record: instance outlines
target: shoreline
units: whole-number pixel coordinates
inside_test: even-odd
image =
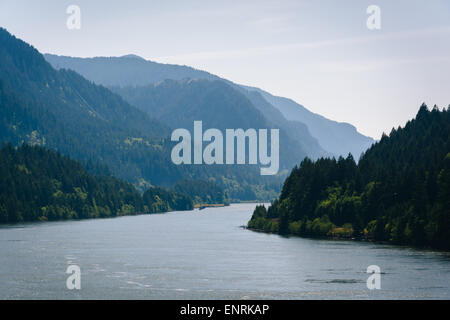
[[[449,253],[450,255],[450,250],[441,249],[432,247],[424,246],[417,246],[405,244],[397,244],[387,241],[381,241],[368,238],[360,237],[344,237],[328,236],[330,237],[324,236],[303,236],[292,234],[281,235],[277,233],[269,232],[260,229],[250,228],[244,225],[243,224],[242,228],[250,231],[267,234],[276,235],[287,238],[293,237],[314,240],[344,241],[355,242],[363,242],[376,244],[383,245],[388,245],[394,247],[407,249],[408,248],[418,250],[432,251],[444,253]]]
[[[110,216],[100,217],[79,218],[57,219],[56,220],[50,219],[38,219],[34,220],[10,222],[4,223],[0,222],[0,229],[6,227],[13,227],[18,225],[33,224],[37,223],[39,224],[44,223],[61,222],[78,221],[97,220],[112,219],[124,217],[129,217],[151,215],[159,215],[176,212],[189,212],[193,211],[197,209],[201,210],[200,207],[203,209],[207,207],[214,208],[220,208],[229,206],[231,204],[242,204],[247,202],[233,202],[229,204],[224,203],[218,204],[200,204],[194,205],[193,209],[185,210],[172,210],[157,212],[144,212],[138,211],[131,214],[122,214]],[[252,201],[247,203],[253,203]]]

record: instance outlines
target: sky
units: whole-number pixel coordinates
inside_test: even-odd
[[[431,106],[447,107],[450,103],[450,1],[446,0],[296,0],[218,1],[212,0],[166,1],[42,0],[38,1],[0,0],[0,26],[37,48],[40,52],[81,57],[135,55],[158,62],[187,65],[213,73],[236,83],[258,87],[273,94],[290,98],[314,112],[334,120],[351,123],[363,134],[379,139],[383,132],[389,133],[393,127],[401,126],[414,117],[423,101]],[[81,13],[81,29],[68,29],[66,22],[70,15],[66,11],[69,5],[78,5]],[[371,5],[380,7],[380,29],[369,29],[367,8]]]

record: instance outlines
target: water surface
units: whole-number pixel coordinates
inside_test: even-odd
[[[441,252],[361,242],[317,240],[292,237],[288,238],[241,229],[250,218],[256,204],[238,204],[227,207],[162,214],[79,221],[32,223],[0,227],[0,299],[450,299],[450,254]],[[65,269],[73,263],[81,268],[81,290],[67,290]],[[367,266],[376,264],[381,268],[381,290],[367,290]]]

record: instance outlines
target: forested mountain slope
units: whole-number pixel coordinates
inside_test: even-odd
[[[126,102],[119,96],[103,86],[92,83],[73,71],[63,69],[55,70],[36,49],[11,35],[5,29],[0,29],[0,142],[10,142],[17,146],[23,142],[40,145],[60,152],[82,162],[100,163],[107,166],[114,175],[138,186],[143,190],[151,186],[163,186],[168,187],[183,179],[212,179],[219,185],[228,191],[229,196],[238,200],[269,199],[275,196],[280,187],[281,179],[276,177],[260,177],[259,166],[255,165],[225,166],[221,165],[174,165],[171,159],[171,151],[175,143],[170,141],[171,128]]]
[[[135,183],[144,177],[154,185],[179,175],[178,168],[169,167],[167,163],[171,160],[161,151],[162,139],[170,133],[169,128],[157,121],[152,119],[145,113],[127,103],[104,87],[93,84],[73,71],[67,70],[54,70],[34,48],[10,35],[6,30],[0,28],[0,141],[11,142],[17,145],[23,142],[37,144],[58,150],[77,159],[104,162],[117,175]]]
[[[74,70],[93,82],[107,86],[141,86],[159,82],[168,79],[176,80],[193,79],[202,79],[217,80],[218,77],[207,72],[198,70],[187,66],[182,66],[158,63],[146,60],[136,55],[128,55],[120,57],[109,57],[79,58],[49,54],[45,54],[45,59],[57,69],[65,68]]]
[[[23,145],[17,148],[8,143],[0,149],[0,223],[12,223],[25,221],[78,219],[111,217],[141,213],[165,212],[171,210],[192,210],[193,204],[190,198],[182,194],[151,188],[144,193],[144,197],[130,184],[110,176],[93,176],[86,171],[81,164],[57,153],[38,146]]]
[[[415,119],[408,122],[404,128],[393,129],[389,136],[384,135],[380,141],[368,149],[357,165],[352,157],[333,159],[320,159],[314,162],[306,158],[300,166],[295,168],[285,182],[279,198],[269,208],[257,207],[248,225],[252,228],[284,234],[295,234],[305,236],[334,236],[359,237],[384,241],[400,244],[423,245],[446,249],[450,249],[450,108],[439,111],[436,107],[429,111],[426,106],[422,105]]]
[[[280,128],[280,170],[289,170],[299,161],[307,156],[313,157],[305,151],[302,146],[313,139],[305,129],[304,136],[297,136],[297,140],[291,137],[283,127],[278,126],[255,107],[249,99],[242,93],[223,81],[193,80],[184,80],[178,81],[166,80],[154,85],[143,86],[111,87],[113,91],[117,93],[130,103],[169,126],[173,128],[188,128],[192,132],[194,120],[202,120],[204,131],[208,128],[219,128],[224,134],[226,129],[241,128],[245,130],[250,128],[257,129]],[[314,153],[315,157],[321,153],[318,146]],[[325,154],[323,150],[321,155]]]
[[[79,58],[46,54],[45,58],[56,68],[66,68],[75,70],[90,80],[109,87],[139,87],[157,83],[168,79],[177,80],[194,79],[215,80],[222,81],[242,92],[263,115],[269,121],[281,128],[293,139],[300,143],[303,150],[312,158],[328,155],[346,155],[350,152],[358,159],[361,152],[367,149],[374,141],[370,138],[358,133],[355,127],[347,123],[339,123],[314,113],[302,106],[287,98],[276,97],[263,90],[247,86],[239,85],[204,71],[185,66],[156,63],[133,55],[113,57]]]

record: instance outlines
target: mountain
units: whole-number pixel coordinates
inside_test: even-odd
[[[45,58],[57,69],[62,68],[73,69],[92,81],[106,86],[123,87],[129,86],[133,87],[146,86],[170,79],[174,80],[197,79],[224,81],[243,93],[266,118],[271,120],[285,130],[291,138],[302,144],[302,149],[312,158],[323,156],[346,156],[350,151],[356,158],[374,142],[372,139],[358,133],[355,127],[347,123],[341,123],[327,119],[308,110],[302,106],[289,99],[274,96],[260,89],[236,84],[204,71],[194,69],[190,67],[152,62],[136,56],[83,58],[78,58],[46,54]]]
[[[126,102],[119,96],[101,85],[97,85],[86,79],[74,71],[65,69],[55,70],[35,48],[9,34],[6,30],[0,28],[0,142],[10,142],[17,146],[24,142],[43,146],[60,152],[84,163],[100,163],[107,166],[114,175],[138,186],[142,191],[151,186],[170,186],[181,180],[188,179],[213,180],[228,192],[231,199],[239,200],[272,199],[280,189],[281,177],[261,177],[258,165],[225,166],[221,165],[174,165],[171,160],[171,150],[175,143],[170,140],[171,129],[166,125]]]
[[[86,171],[81,164],[57,153],[38,146],[21,145],[18,149],[9,144],[0,148],[0,174],[2,178],[0,182],[0,223],[12,223],[25,221],[78,219],[114,217],[124,215],[132,215],[139,212],[144,213],[164,212],[171,210],[187,210],[193,207],[192,201],[189,197],[176,193],[160,189],[151,188],[145,192],[143,196],[130,184],[113,177],[101,176],[93,176]]]
[[[345,156],[350,153],[358,160],[360,155],[374,143],[373,139],[358,133],[355,127],[348,123],[342,123],[330,120],[320,115],[311,112],[301,105],[290,99],[271,95],[271,94],[257,88],[245,87],[250,91],[259,92],[264,98],[267,101],[281,112],[286,119],[295,120],[305,123],[312,136],[317,139],[321,147],[333,154],[339,156]]]
[[[127,101],[172,128],[191,128],[194,120],[202,120],[205,128],[218,128],[224,130],[228,128],[280,128],[280,162],[282,169],[288,170],[306,156],[313,158],[328,155],[319,145],[317,141],[310,135],[306,126],[302,123],[287,121],[278,110],[265,101],[258,93],[248,91],[230,82],[200,71],[191,68],[157,64],[134,56],[127,56],[119,58],[103,58],[83,59],[46,55],[47,60],[57,67],[71,68],[83,74],[93,81],[108,87]],[[164,77],[173,77],[174,79],[167,79],[151,83]],[[181,68],[183,72],[173,73],[177,68]],[[100,75],[103,69],[108,76]],[[192,79],[184,78],[190,76],[196,77]]]
[[[264,98],[260,92],[253,90],[249,90],[245,87],[229,83],[235,88],[246,96],[257,109],[277,128],[283,128],[283,130],[291,140],[295,141],[295,145],[298,145],[310,159],[315,159],[326,156],[331,157],[335,155],[324,150],[320,145],[317,139],[312,136],[307,126],[302,121],[297,121],[287,120],[280,111],[267,101]],[[295,146],[291,141],[291,146]]]
[[[267,210],[262,205],[257,208],[248,224],[249,228],[284,234],[294,234],[302,236],[325,236],[369,239],[409,245],[428,246],[450,250],[450,107],[441,111],[435,106],[431,111],[423,104],[414,120],[408,121],[404,128],[393,129],[389,136],[384,135],[381,140],[366,151],[357,165],[351,156],[338,159],[320,159],[315,162],[305,158],[300,167],[295,168],[285,182],[281,194]]]
[[[256,129],[265,128],[279,128],[273,118],[266,117],[244,94],[224,81],[195,79],[197,80],[168,80],[145,86],[110,87],[112,91],[118,94],[131,104],[146,112],[171,128],[192,128],[194,120],[202,120],[203,128],[216,128],[224,132],[229,128],[241,128],[245,130],[252,128]],[[298,141],[292,138],[282,126],[280,132],[280,169],[289,170],[299,161],[307,156],[313,156],[304,151],[303,147],[308,141],[312,142],[311,148],[318,147],[314,151],[314,156],[318,155],[321,151],[306,129],[297,135]]]
[[[112,91],[118,94],[135,106],[172,128],[181,128],[192,127],[194,120],[202,120],[204,128],[217,128],[223,130],[227,128],[269,128],[266,118],[250,102],[245,96],[227,84],[221,81],[210,81],[198,80],[168,80],[145,86],[111,87]]]
[[[106,86],[141,86],[159,82],[168,79],[176,80],[191,79],[198,79],[217,80],[218,77],[203,71],[200,71],[190,67],[158,63],[146,60],[136,55],[127,55],[119,57],[78,58],[48,54],[45,54],[45,59],[57,69],[62,69],[62,68],[74,70],[86,78],[96,83]]]
[[[95,85],[71,70],[54,70],[38,51],[24,42],[12,36],[4,29],[0,29],[0,141],[11,142],[17,145],[23,142],[42,145],[59,151],[76,159],[88,161],[102,161],[117,175],[130,181],[137,181],[144,176],[146,171],[160,170],[161,175],[152,177],[155,183],[164,181],[165,177],[177,175],[177,169],[158,166],[158,163],[166,162],[164,153],[160,151],[162,138],[169,134],[169,128],[157,121],[152,119],[145,113],[127,103],[123,99],[101,86]],[[153,161],[149,162],[150,157]]]

